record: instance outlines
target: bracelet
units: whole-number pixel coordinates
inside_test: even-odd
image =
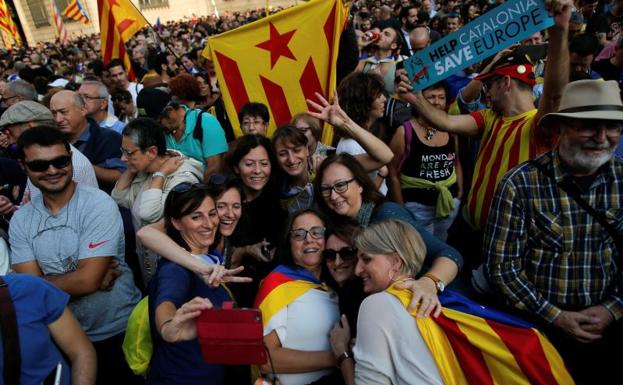
[[[166,179],[166,175],[162,172],[161,171],[157,171],[153,173],[152,174],[152,179],[156,177],[163,177],[161,178]]]
[[[166,320],[161,323],[159,329],[161,337],[163,334],[162,329],[163,331],[163,327],[167,325],[169,323],[173,321],[173,318],[169,318],[171,319]]]
[[[352,359],[353,357],[346,351],[344,351],[344,352],[340,354],[336,360],[336,366],[340,369],[343,363],[346,359]]]

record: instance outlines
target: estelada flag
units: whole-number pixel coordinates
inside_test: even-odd
[[[125,43],[135,34],[148,24],[144,16],[131,4],[129,0],[98,0],[98,11],[100,23],[101,47],[101,51],[104,63],[107,64],[113,59],[118,58],[122,59],[130,80],[134,80],[135,76],[131,64],[130,59],[126,51]]]
[[[470,385],[573,385],[574,383],[559,354],[547,338],[529,323],[519,318],[497,310],[480,305],[457,293],[447,290],[438,296],[443,308],[439,317],[418,318],[412,314],[423,339],[430,350],[445,384]],[[412,293],[407,290],[398,290],[392,286],[387,291],[398,298],[405,307],[410,303]]]
[[[269,133],[273,132],[275,127],[288,123],[293,115],[307,110],[306,98],[315,99],[314,93],[318,92],[328,99],[333,96],[336,79],[336,65],[340,36],[347,20],[349,1],[337,0],[313,0],[290,8],[241,27],[210,38],[203,54],[214,63],[226,110],[237,136],[242,134],[237,113],[246,102],[262,102],[268,107],[271,115]],[[332,138],[332,131],[325,129],[322,140],[329,144]]]
[[[0,30],[3,30],[12,36],[14,40],[17,45],[21,45],[21,39],[15,23],[12,17],[11,12],[6,3],[5,0],[0,0]]]

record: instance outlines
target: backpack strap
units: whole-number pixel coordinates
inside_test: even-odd
[[[599,212],[593,207],[581,196],[581,192],[577,185],[570,179],[567,178],[556,184],[557,186],[568,194],[571,198],[600,224],[608,233],[611,238],[612,238],[620,257],[623,257],[623,238],[612,224],[608,222],[606,217],[603,213]],[[551,155],[546,155],[538,159],[534,159],[530,162],[542,173],[553,180],[554,176],[553,172],[549,166],[552,161]]]
[[[3,368],[3,373],[4,383],[8,385],[19,385],[21,372],[21,356],[17,322],[15,308],[12,300],[10,296],[8,285],[1,276],[0,278],[0,332],[2,336],[3,353],[4,357]]]
[[[398,172],[401,170],[404,163],[409,156],[410,155],[412,138],[413,134],[413,126],[410,121],[411,120],[406,120],[403,124],[404,131],[405,149],[401,158]]]
[[[196,118],[193,134],[193,138],[197,139],[201,143],[203,139],[202,117],[205,112],[205,111],[197,109],[194,111],[201,111],[198,113],[197,120]]]

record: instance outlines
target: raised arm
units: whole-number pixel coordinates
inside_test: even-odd
[[[393,159],[393,154],[390,148],[380,139],[354,122],[340,107],[337,95],[336,93],[332,105],[321,95],[316,92],[317,102],[307,99],[307,102],[310,108],[309,115],[321,120],[329,122],[333,126],[343,131],[349,137],[355,140],[366,151],[366,155],[356,157],[362,165],[366,171],[373,171],[389,163]]]
[[[540,100],[536,121],[546,113],[557,112],[564,88],[569,79],[569,67],[568,34],[569,21],[571,14],[573,3],[569,0],[551,0],[545,3],[555,20],[555,25],[549,28],[549,40],[545,73],[543,93]],[[552,136],[549,132],[545,135]]]

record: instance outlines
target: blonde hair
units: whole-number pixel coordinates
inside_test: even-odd
[[[420,234],[409,224],[403,221],[395,219],[388,219],[370,225],[356,234],[353,243],[358,250],[369,254],[396,254],[402,261],[401,273],[413,277],[421,270],[426,254],[426,246]]]

